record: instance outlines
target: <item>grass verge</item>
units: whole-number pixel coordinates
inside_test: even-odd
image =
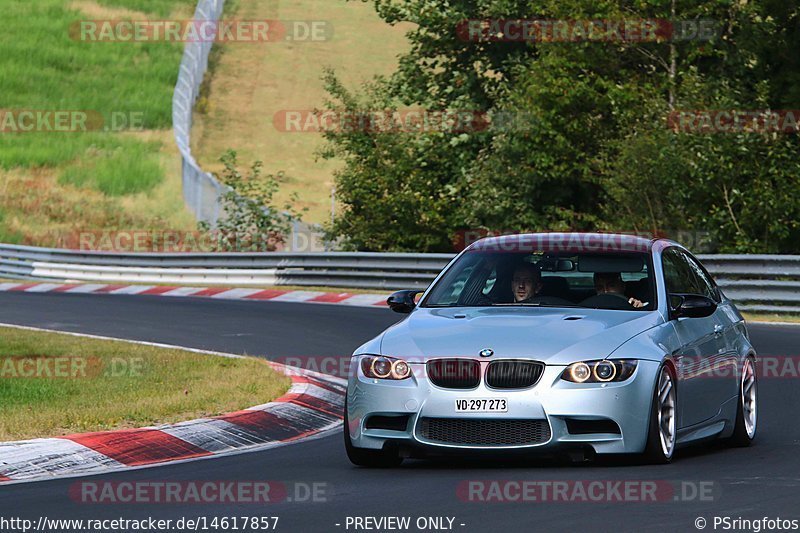
[[[792,314],[770,314],[758,313],[742,312],[742,314],[748,322],[777,322],[800,323],[800,315]]]
[[[0,441],[59,436],[74,433],[140,427],[217,415],[269,402],[285,393],[290,385],[290,379],[273,371],[262,359],[250,358],[236,359],[122,342],[91,339],[61,334],[0,327],[0,403],[3,407],[3,415],[0,419]],[[32,363],[40,366],[33,372],[41,377],[19,376],[30,371]],[[62,377],[45,377],[46,368]]]

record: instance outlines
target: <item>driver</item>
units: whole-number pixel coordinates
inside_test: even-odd
[[[625,294],[625,285],[619,272],[594,272],[594,283],[597,295],[606,294],[612,294],[620,296],[626,299],[631,306],[635,308],[639,308],[644,307],[644,303],[638,299],[632,298],[628,298]]]
[[[537,292],[542,289],[541,274],[539,268],[533,264],[525,262],[517,266],[514,271],[512,279],[512,291],[515,303],[523,303],[530,302],[535,297]]]

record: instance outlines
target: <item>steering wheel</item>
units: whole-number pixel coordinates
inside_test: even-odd
[[[601,309],[622,310],[629,310],[634,308],[629,302],[627,296],[619,293],[605,293],[601,294],[598,294],[585,299],[580,304],[581,306]]]

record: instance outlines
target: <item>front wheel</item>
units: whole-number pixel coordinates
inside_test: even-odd
[[[739,388],[739,396],[734,431],[729,441],[732,446],[743,447],[751,446],[756,434],[757,420],[757,381],[754,360],[749,356],[744,363],[742,371],[742,377]]]
[[[349,433],[348,413],[347,400],[345,400],[344,413],[344,427],[343,429],[345,448],[348,458],[354,465],[359,466],[373,468],[389,468],[399,466],[404,460],[399,454],[392,450],[377,450],[360,448],[353,446]]]
[[[677,400],[674,377],[669,367],[662,366],[659,373],[651,405],[650,419],[647,443],[644,454],[646,462],[654,464],[665,464],[671,462],[675,448],[676,438],[676,428]]]

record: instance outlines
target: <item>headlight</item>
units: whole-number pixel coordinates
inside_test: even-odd
[[[602,360],[600,361],[591,361],[572,363],[562,374],[560,379],[576,383],[593,383],[620,382],[629,379],[633,374],[637,365],[637,360]]]
[[[411,368],[405,360],[381,356],[364,356],[361,360],[361,368],[364,375],[370,378],[396,380],[404,380],[411,376]]]

